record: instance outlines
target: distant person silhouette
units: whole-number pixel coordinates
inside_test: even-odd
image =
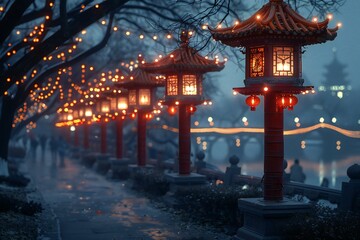
[[[60,136],[58,140],[58,150],[60,162],[60,167],[65,167],[65,160],[64,162],[67,147],[65,142],[61,136]]]
[[[329,181],[325,176],[322,181],[320,186],[323,187],[329,187]]]
[[[300,167],[299,160],[295,158],[294,163],[290,168],[290,181],[301,182],[303,183],[305,181],[306,177],[301,166]]]
[[[57,162],[57,156],[58,146],[58,142],[54,136],[52,136],[49,142],[50,149],[51,153],[52,162],[55,163]]]
[[[31,156],[32,160],[36,160],[36,156],[37,148],[39,143],[36,137],[32,134],[30,136],[30,148]]]
[[[40,135],[39,139],[41,150],[41,159],[43,162],[45,157],[45,153],[47,142],[47,136],[45,134],[41,134],[43,135]]]

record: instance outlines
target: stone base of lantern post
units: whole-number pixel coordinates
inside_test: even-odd
[[[179,173],[165,173],[165,179],[170,183],[169,188],[169,190],[164,197],[164,200],[167,205],[171,207],[181,207],[183,203],[179,202],[174,196],[177,191],[186,190],[204,185],[207,183],[206,178],[206,176],[199,174],[195,173],[191,173],[188,175],[179,175]]]
[[[170,184],[170,188],[168,196],[173,194],[177,191],[186,188],[186,189],[203,185],[207,183],[205,174],[203,175],[196,173],[191,173],[188,175],[179,175],[179,173],[165,173],[165,178]]]
[[[131,176],[132,176],[137,173],[146,173],[152,171],[153,171],[154,167],[153,165],[148,165],[148,164],[144,166],[140,166],[136,164],[130,164],[128,165],[128,169],[129,171]]]
[[[307,213],[310,209],[310,204],[298,202],[289,199],[285,199],[281,201],[266,201],[262,198],[248,198],[246,199],[239,199],[238,204],[239,209],[244,215],[244,225],[237,232],[233,239],[236,240],[274,240],[283,239],[285,227],[293,216],[300,213]]]
[[[170,183],[171,184],[187,186],[194,185],[202,184],[206,183],[206,177],[207,176],[196,173],[191,173],[188,175],[181,175],[178,173],[165,173],[165,177]]]

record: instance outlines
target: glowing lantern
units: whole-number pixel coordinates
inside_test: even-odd
[[[77,109],[73,109],[73,117],[74,119],[78,119],[79,117],[79,111]]]
[[[151,103],[151,89],[139,89],[138,92],[138,101],[139,105],[144,106],[149,106]]]
[[[72,121],[73,119],[73,114],[72,113],[68,113],[67,115],[67,119],[68,121]]]
[[[246,98],[246,103],[250,108],[251,111],[255,111],[256,107],[260,104],[260,99],[259,97],[255,95],[252,95]]]
[[[121,104],[118,100],[118,108],[119,104],[124,107],[126,106],[139,109],[151,109],[155,100],[155,92],[156,88],[165,85],[162,79],[160,80],[143,71],[141,68],[135,68],[128,77],[126,81],[114,84],[118,87],[123,88],[128,90],[128,103],[122,102]],[[138,59],[138,63],[143,63],[143,57],[139,54]]]
[[[196,112],[197,108],[194,106],[188,106],[188,109],[187,110],[192,114],[194,114]]]
[[[117,109],[122,110],[126,110],[128,107],[128,99],[125,97],[118,97],[117,100]]]
[[[84,110],[85,109],[81,108],[79,110],[79,116],[81,119],[84,115]]]
[[[291,94],[288,98],[288,110],[293,110],[293,107],[297,104],[298,100],[296,96],[292,95]]]
[[[60,120],[63,121],[67,121],[68,115],[68,113],[64,112],[60,115]]]
[[[178,107],[179,115],[179,175],[189,175],[191,170],[190,165],[190,159],[191,141],[190,136],[191,116],[196,110],[195,106],[204,103],[202,87],[203,75],[208,72],[221,71],[224,67],[224,62],[219,62],[218,59],[211,60],[200,55],[197,50],[189,46],[189,39],[194,33],[182,30],[180,37],[181,43],[179,48],[176,49],[169,54],[154,62],[150,63],[144,63],[139,67],[150,73],[160,74],[165,76],[165,98],[164,105],[169,105],[168,111],[170,115],[175,114],[174,104]]]
[[[168,113],[173,116],[174,115],[175,115],[177,111],[176,107],[172,106],[169,106],[168,109]]]
[[[127,110],[128,108],[128,96],[127,92],[126,92],[119,90],[119,92],[117,92],[110,94],[110,109],[115,112],[119,110]]]
[[[106,113],[110,112],[110,100],[107,99],[107,98],[103,98],[99,100],[96,105],[96,109],[98,113]]]
[[[292,95],[282,95],[277,97],[277,105],[278,107],[282,107],[283,109],[288,108],[288,110],[293,110],[293,107],[297,104],[298,100],[296,96]]]
[[[88,107],[85,107],[85,117],[92,117],[92,113],[93,115],[92,110],[93,109],[89,106],[86,106]]]
[[[145,118],[148,119],[152,119],[153,117],[154,116],[150,113],[146,113],[148,114],[145,114]]]
[[[292,109],[298,100],[292,95],[312,90],[313,86],[303,86],[304,82],[302,75],[302,46],[323,43],[329,40],[334,40],[337,35],[338,26],[334,28],[328,28],[329,18],[322,21],[311,22],[292,9],[288,2],[283,0],[269,0],[264,6],[247,19],[238,24],[224,28],[210,28],[210,32],[215,40],[232,47],[240,48],[245,55],[245,87],[233,88],[236,92],[250,96],[247,100],[247,104],[254,108],[255,100],[253,95],[264,95],[264,173],[263,180],[264,200],[283,200],[283,185],[282,181],[284,154],[283,131],[278,131],[283,128],[283,108]],[[247,227],[251,230],[255,227]]]
[[[131,113],[130,116],[133,120],[134,119],[136,118],[136,113]]]
[[[197,53],[197,51],[189,46],[189,39],[192,35],[192,32],[182,31],[180,36],[181,44],[180,48],[176,49],[168,55],[152,63],[145,63],[140,66],[142,68],[147,72],[161,74],[165,77],[165,104],[172,105],[176,102],[183,104],[190,104],[192,105],[201,104],[203,100],[202,82],[204,73],[214,71],[220,71],[224,66],[224,62],[218,62],[218,60],[211,60],[203,57]]]

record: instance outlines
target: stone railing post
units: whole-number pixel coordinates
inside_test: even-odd
[[[230,167],[227,167],[226,170],[224,177],[224,185],[228,186],[233,184],[233,180],[234,176],[242,174],[241,173],[241,167],[238,166],[239,161],[240,161],[238,157],[235,155],[234,155],[229,159]]]
[[[360,212],[360,165],[356,164],[354,164],[347,169],[347,174],[351,181],[347,182],[342,182],[342,187],[340,209],[344,211],[349,211]]]

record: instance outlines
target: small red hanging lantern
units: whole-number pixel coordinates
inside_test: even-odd
[[[289,110],[293,110],[293,107],[297,104],[298,100],[296,96],[292,95],[282,95],[277,98],[277,105],[278,107],[282,107],[283,109],[288,108]]]
[[[255,95],[252,95],[246,98],[246,103],[249,107],[250,105],[250,110],[253,111],[255,111],[256,107],[260,104],[260,99],[259,97]]]
[[[145,115],[145,119],[152,119],[153,115],[150,113],[146,114]]]
[[[280,95],[282,96],[278,96],[277,99],[277,106],[282,108],[285,109],[288,105],[288,96],[284,95]]]
[[[130,116],[131,119],[135,119],[136,117],[136,113],[131,113]]]
[[[188,110],[190,113],[191,114],[195,113],[197,109],[195,106],[188,106]]]
[[[177,111],[176,107],[172,106],[169,106],[168,108],[168,112],[171,116],[175,115]]]
[[[297,104],[298,100],[296,96],[292,95],[291,95],[289,96],[288,97],[288,110],[293,110],[293,107]]]

